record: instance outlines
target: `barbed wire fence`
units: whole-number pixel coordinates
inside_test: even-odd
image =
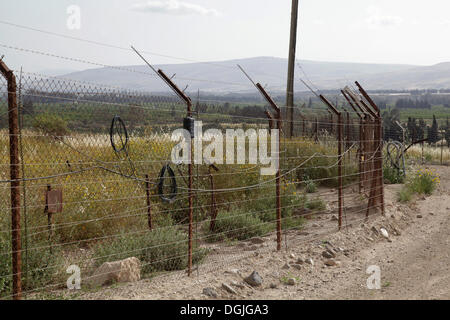
[[[187,96],[167,75],[165,81],[175,86],[175,95],[150,93],[24,72],[12,72],[1,60],[3,77],[0,82],[1,209],[5,213],[0,219],[0,291],[2,298],[23,298],[46,290],[60,290],[66,286],[66,269],[71,265],[80,266],[83,284],[100,276],[95,271],[104,262],[136,257],[141,261],[142,274],[149,275],[179,271],[179,276],[197,276],[204,272],[216,272],[218,268],[257,251],[282,250],[321,235],[342,230],[353,223],[366,220],[370,213],[384,213],[384,182],[383,178],[384,136],[380,110],[359,83],[343,88],[340,102],[335,102],[310,88],[326,108],[319,111],[296,107],[299,112],[294,120],[294,138],[285,138],[283,129],[289,124],[282,116],[285,106],[279,106],[262,85],[255,84],[267,108],[261,111],[260,116],[228,114],[220,107],[221,102]],[[246,160],[231,164],[195,163],[191,165],[171,163],[171,154],[176,143],[171,140],[171,132],[180,127],[191,129],[193,119],[202,121],[203,129],[243,128],[247,130],[280,129],[278,157],[280,165],[275,176],[260,176],[261,164],[249,164]],[[291,231],[304,228],[308,219],[321,214],[337,222],[335,227],[323,229],[318,235],[299,239],[290,235]],[[243,247],[239,245],[262,237],[275,236],[275,245]],[[233,249],[213,253],[215,246],[223,247],[231,243]],[[252,136],[248,136],[243,148],[250,144]],[[216,149],[214,157],[224,158]]]

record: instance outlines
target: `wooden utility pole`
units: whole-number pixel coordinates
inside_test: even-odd
[[[294,130],[294,91],[294,73],[295,67],[296,45],[297,31],[298,9],[298,0],[292,0],[291,18],[290,37],[289,51],[288,66],[287,87],[286,110],[286,119],[288,119],[289,125],[289,137],[292,138]]]

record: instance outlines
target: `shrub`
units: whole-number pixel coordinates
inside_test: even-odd
[[[281,199],[281,203],[282,209],[281,208],[282,216],[282,229],[299,229],[304,223],[304,218],[295,214],[299,211],[299,209],[304,209],[307,198],[304,194],[297,194],[295,190],[295,185],[291,184],[292,185],[288,185],[287,191]],[[276,217],[274,212],[273,220]],[[291,188],[288,187],[291,186]]]
[[[235,210],[228,212],[221,212],[218,214],[214,229],[212,232],[208,232],[207,241],[220,241],[225,239],[244,240],[254,237],[263,235],[269,232],[272,226],[270,222],[265,222],[253,215],[243,210]]]
[[[405,179],[405,175],[403,173],[396,169],[390,166],[385,166],[383,169],[383,176],[385,183],[392,184],[400,184],[404,183]]]
[[[431,195],[437,186],[440,182],[439,177],[434,171],[426,169],[419,169],[412,178],[408,180],[406,184],[398,194],[398,200],[401,202],[407,202],[411,200],[413,194],[420,194]]]
[[[23,247],[22,256],[22,286],[24,291],[43,287],[59,279],[62,274],[63,259],[61,252],[58,247],[54,247],[51,253],[47,245],[42,244],[36,244],[32,247],[41,247],[43,248],[36,249],[30,248],[27,253]],[[0,295],[7,296],[12,294],[12,277],[11,238],[4,236],[0,238]]]
[[[284,230],[291,229],[295,229],[300,230],[303,225],[305,221],[304,217],[301,216],[291,215],[287,217],[282,217],[282,229]]]
[[[286,183],[281,186],[282,191],[281,198],[281,205],[282,225],[283,229],[286,228],[300,227],[303,223],[303,219],[295,216],[295,212],[304,208],[306,200],[306,196],[302,194],[297,194],[295,183]],[[254,216],[264,222],[276,222],[276,199],[275,190],[271,188],[270,194],[263,198],[259,198],[258,200],[247,202],[245,206],[240,206],[241,211],[253,212]]]
[[[399,202],[405,203],[411,201],[413,193],[412,192],[409,188],[402,188],[398,193],[397,198]]]
[[[419,169],[411,181],[408,182],[408,186],[412,191],[416,193],[421,194],[431,195],[439,183],[440,182],[439,177],[434,171],[426,169]]]
[[[4,254],[2,253],[7,253],[11,252],[11,245],[9,239],[0,239],[0,249],[2,254],[0,259],[0,292],[3,296],[3,294],[9,294],[12,287],[12,273],[11,258],[10,254]]]
[[[187,267],[188,257],[187,258],[188,246],[188,235],[175,227],[162,227],[142,234],[132,235],[122,235],[112,241],[101,243],[94,248],[94,258],[98,266],[105,262],[125,259],[129,257],[135,257],[141,260],[142,266],[142,272],[146,274],[154,272],[163,271],[181,270]],[[198,263],[205,257],[207,251],[194,246],[193,251],[193,262]]]
[[[427,162],[431,162],[433,159],[433,155],[430,153],[426,152],[425,154],[424,152],[424,160]]]
[[[32,124],[34,129],[45,135],[51,135],[49,136],[59,137],[67,135],[69,132],[66,121],[58,115],[49,113],[41,113],[35,117]]]
[[[311,210],[316,211],[321,211],[326,209],[326,205],[324,201],[320,198],[313,198],[315,199],[311,199],[306,202],[305,207]]]
[[[305,191],[308,193],[313,193],[317,192],[317,186],[315,182],[309,179],[305,181]]]

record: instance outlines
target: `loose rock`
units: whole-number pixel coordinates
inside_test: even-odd
[[[243,284],[233,280],[232,282],[231,280],[231,285],[235,286],[236,287],[242,289],[246,287],[243,285]]]
[[[263,280],[259,274],[255,271],[253,271],[248,277],[244,279],[249,285],[256,287],[261,285],[263,281]]]
[[[314,262],[312,258],[309,258],[305,260],[306,263],[312,265],[310,266],[314,266]]]
[[[126,259],[118,261],[110,262],[106,262],[101,265],[94,273],[92,277],[88,281],[89,285],[98,286],[107,285],[118,282],[134,282],[140,280],[141,264],[139,259],[135,257],[131,257]]]
[[[228,292],[232,294],[237,294],[237,293],[232,287],[225,283],[222,283],[222,288],[224,289]]]
[[[287,263],[281,268],[283,269],[287,270],[285,269],[290,269],[290,267],[291,267],[289,263]]]
[[[231,269],[224,272],[230,274],[235,274],[239,275],[239,273],[240,273],[238,269]]]
[[[371,229],[371,230],[374,234],[378,236],[379,234],[379,233],[376,227],[374,225]]]
[[[400,236],[401,235],[401,231],[397,228],[394,227],[393,230],[394,230],[394,234],[397,236]]]
[[[336,266],[336,261],[333,260],[333,259],[329,259],[325,261],[324,260],[324,264],[327,266]]]
[[[389,235],[386,229],[385,228],[381,228],[380,231],[384,238],[385,237],[387,239],[389,239]]]
[[[296,279],[294,278],[289,278],[287,282],[288,285],[295,285],[296,283]]]
[[[328,259],[336,257],[335,256],[335,255],[332,251],[328,250],[326,250],[322,252],[322,256],[325,258],[329,258]]]
[[[217,298],[217,294],[213,288],[209,287],[203,289],[203,294],[210,297]]]

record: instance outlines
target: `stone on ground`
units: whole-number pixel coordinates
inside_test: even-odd
[[[289,278],[287,284],[290,285],[295,285],[296,283],[296,279],[294,278]]]
[[[141,277],[141,264],[138,258],[134,257],[131,257],[126,259],[117,261],[103,263],[94,273],[89,279],[88,283],[93,286],[99,286],[108,285],[113,283],[132,282],[139,281]]]
[[[237,293],[232,287],[225,283],[223,283],[222,286],[223,289],[232,294],[235,294],[236,296]]]
[[[387,239],[389,239],[389,235],[386,229],[385,228],[381,228],[380,231],[384,238],[385,237]]]
[[[336,257],[335,256],[335,254],[330,250],[326,250],[322,252],[322,256],[325,258],[329,258],[328,259]]]
[[[253,271],[248,277],[244,279],[249,285],[256,287],[261,285],[263,280],[259,274],[255,271]]]
[[[335,261],[332,259],[327,259],[329,260],[325,260],[324,263],[326,266],[336,266],[336,261]]]
[[[203,294],[210,297],[217,298],[217,294],[213,288],[209,287],[203,289]]]
[[[314,266],[314,262],[312,258],[307,258],[305,261],[306,263],[312,265],[310,266]]]

